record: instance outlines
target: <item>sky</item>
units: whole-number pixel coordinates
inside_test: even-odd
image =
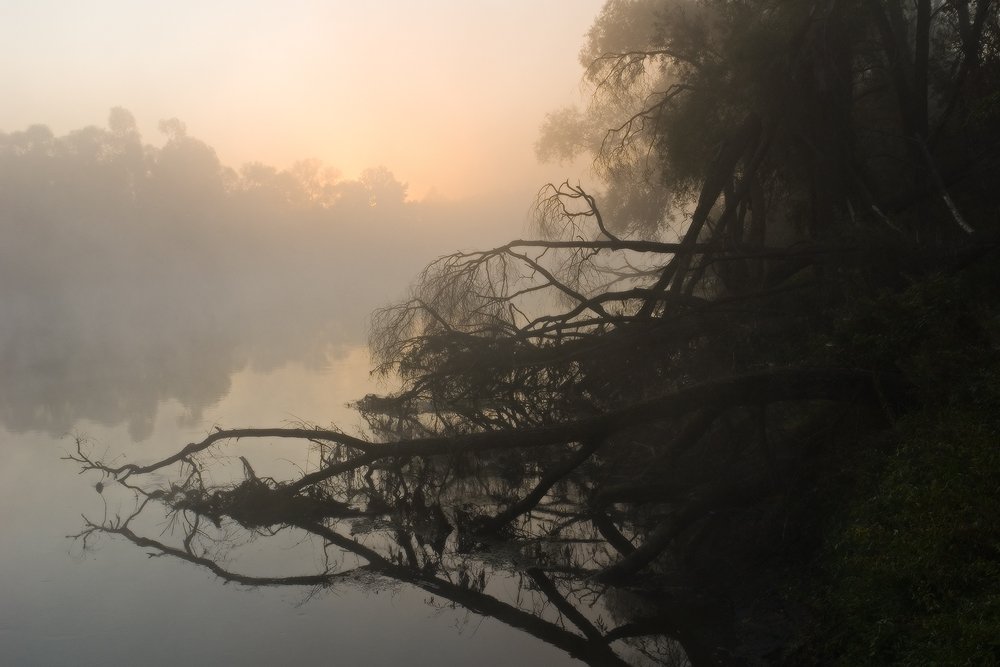
[[[453,199],[524,190],[561,176],[558,166],[540,166],[532,149],[545,113],[583,99],[578,51],[604,0],[388,0],[366,2],[283,0],[279,2],[212,0],[141,3],[127,0],[6,0],[0,6],[0,131],[21,130],[32,124],[47,124],[57,135],[88,125],[105,125],[110,108],[120,105],[134,113],[146,143],[163,143],[156,126],[161,119],[177,117],[187,125],[188,133],[215,148],[223,163],[236,167],[252,160],[283,168],[300,159],[317,158],[354,178],[363,168],[384,165],[410,187],[410,198],[437,197]]]

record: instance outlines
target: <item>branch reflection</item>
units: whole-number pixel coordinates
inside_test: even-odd
[[[435,607],[460,609],[505,623],[592,665],[654,664],[658,665],[717,664],[720,659],[709,636],[719,624],[708,622],[695,597],[659,575],[608,580],[609,566],[634,552],[639,526],[627,512],[610,506],[599,509],[587,501],[601,468],[584,463],[594,448],[585,445],[567,459],[564,450],[516,450],[472,457],[461,455],[399,457],[368,462],[300,489],[294,480],[279,481],[258,474],[249,460],[240,456],[228,467],[217,457],[210,466],[191,455],[170,464],[175,472],[166,483],[147,484],[118,473],[119,483],[100,487],[109,502],[123,504],[122,491],[135,497],[134,509],[98,521],[89,519],[76,537],[88,549],[99,534],[126,539],[152,556],[168,556],[204,568],[224,581],[247,586],[293,586],[311,589],[311,595],[346,585],[374,589],[405,584],[429,593],[424,602]],[[257,574],[252,564],[244,565],[241,548],[253,541],[255,550],[289,532],[296,541],[309,541],[323,555],[316,571]],[[325,467],[356,458],[344,448],[333,448],[318,441]],[[229,484],[211,484],[205,480],[231,473]],[[161,536],[165,517],[173,528],[170,539]],[[86,461],[86,444],[81,442],[77,460]],[[103,470],[97,461],[84,466]]]

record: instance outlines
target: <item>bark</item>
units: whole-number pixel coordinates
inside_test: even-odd
[[[520,516],[532,510],[544,497],[553,486],[592,456],[604,442],[601,436],[595,433],[589,442],[583,445],[576,454],[547,472],[531,491],[521,500],[512,504],[505,510],[488,521],[484,528],[489,531],[495,531],[499,530]]]
[[[313,472],[282,488],[285,492],[294,493],[314,484],[383,459],[435,456],[542,447],[592,441],[596,434],[610,435],[635,426],[677,418],[692,412],[779,401],[823,399],[845,401],[865,400],[877,395],[874,390],[876,380],[882,382],[881,389],[898,389],[896,378],[880,378],[871,372],[845,369],[781,369],[749,374],[701,383],[596,416],[548,426],[513,430],[500,430],[450,436],[438,436],[383,443],[372,443],[335,431],[317,429],[252,429],[218,430],[199,443],[191,443],[175,454],[157,462],[142,466],[128,463],[115,469],[89,459],[84,468],[99,469],[122,480],[137,474],[146,474],[191,458],[222,440],[248,438],[285,438],[329,442],[362,452],[362,454]]]

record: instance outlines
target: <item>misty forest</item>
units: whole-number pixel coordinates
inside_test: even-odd
[[[11,434],[63,436],[61,469],[82,500],[52,505],[75,522],[66,547],[85,565],[123,562],[98,595],[149,619],[179,614],[220,624],[215,664],[256,664],[239,605],[273,594],[263,626],[330,608],[328,627],[367,608],[361,624],[411,664],[775,665],[999,664],[1000,647],[1000,7],[991,0],[607,0],[580,41],[584,103],[552,110],[538,121],[536,159],[576,175],[538,186],[535,202],[414,200],[388,166],[347,177],[317,159],[281,169],[257,162],[230,169],[177,118],[160,122],[161,145],[147,144],[131,111],[115,106],[105,125],[58,134],[41,125],[0,134],[2,424]],[[290,363],[332,379],[353,353],[342,342],[366,336],[371,383],[315,417],[216,409],[249,372],[265,378]],[[383,663],[320,625],[283,655],[354,664]],[[171,651],[129,624],[93,639],[99,647],[140,632],[129,650],[133,664],[160,664]],[[129,595],[133,581],[169,577],[183,594]],[[176,407],[166,445],[149,446],[165,401]],[[440,653],[458,638],[489,653]],[[19,469],[24,485],[45,486],[47,472]],[[265,380],[249,392],[264,406],[274,386]],[[237,597],[229,607],[209,599],[217,588]],[[80,423],[124,430],[95,438]]]

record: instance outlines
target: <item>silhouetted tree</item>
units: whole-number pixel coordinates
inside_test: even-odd
[[[981,165],[995,143],[995,111],[982,86],[1000,73],[996,47],[996,4],[989,0],[933,3],[929,0],[908,4],[897,0],[805,3],[662,0],[609,1],[593,26],[580,57],[596,93],[587,112],[561,111],[550,116],[538,150],[544,155],[565,156],[581,150],[590,154],[615,191],[622,170],[646,176],[625,179],[625,192],[637,192],[635,181],[654,184],[682,204],[703,179],[717,152],[750,113],[762,119],[763,143],[772,147],[747,174],[747,194],[738,198],[745,207],[769,220],[768,238],[788,240],[789,234],[836,236],[857,228],[898,227],[908,238],[951,235],[946,229],[987,224],[988,219],[976,209],[962,213],[961,197],[987,195],[962,175],[970,164]],[[661,216],[625,220],[633,228],[651,231],[671,219]],[[934,201],[943,213],[932,232],[923,201]]]

